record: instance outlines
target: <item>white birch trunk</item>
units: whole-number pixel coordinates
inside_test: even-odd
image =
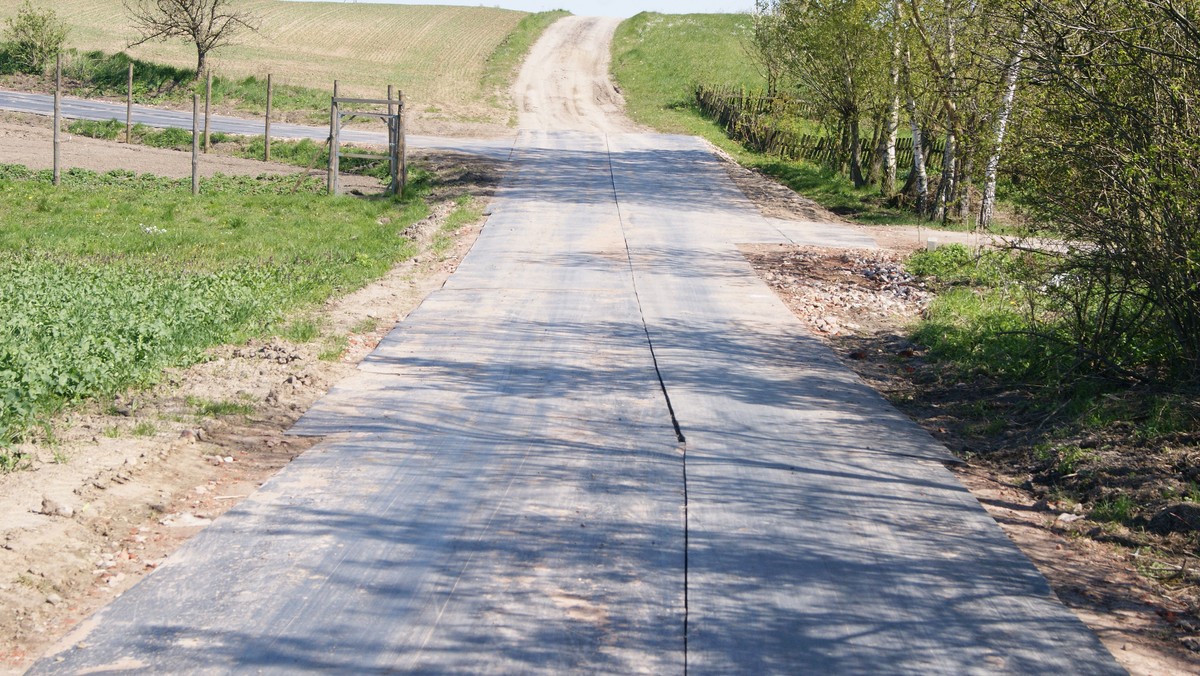
[[[928,207],[928,181],[923,150],[923,137],[915,98],[912,93],[910,64],[911,60],[910,53],[906,48],[903,58],[903,64],[906,82],[906,92],[907,108],[912,129],[913,147],[913,170],[915,174],[916,205],[918,215],[925,217]]]
[[[997,115],[993,149],[985,169],[985,183],[977,228],[986,230],[993,216],[999,163],[1001,158],[1002,147],[1013,106],[1020,67],[1024,56],[1023,41],[1027,31],[1027,24],[1023,21],[1017,41],[1018,49],[1006,66],[1003,97]]]
[[[892,97],[889,114],[888,121],[884,174],[881,186],[881,192],[886,197],[891,197],[895,192],[896,181],[898,170],[897,166],[896,149],[899,125],[900,107],[900,93],[899,89],[901,49],[900,16],[900,0],[893,0],[893,45],[890,78]]]

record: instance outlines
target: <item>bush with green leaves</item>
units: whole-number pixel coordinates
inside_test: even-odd
[[[29,0],[25,0],[14,17],[5,20],[4,38],[7,43],[6,51],[9,58],[21,72],[41,75],[61,51],[66,42],[68,31],[64,23],[59,20],[54,10],[33,8]]]

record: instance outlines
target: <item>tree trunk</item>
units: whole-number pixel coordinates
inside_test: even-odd
[[[868,184],[882,184],[886,152],[886,145],[888,137],[888,133],[886,117],[881,117],[875,121],[872,136],[872,148],[871,163],[867,177]]]
[[[881,182],[881,194],[885,197],[891,197],[895,192],[895,187],[898,170],[896,154],[900,109],[900,93],[899,89],[901,50],[900,13],[900,0],[892,0],[893,22],[892,29],[893,33],[892,56],[890,74],[890,81],[892,96],[889,109],[883,178]]]
[[[954,203],[957,207],[957,212],[954,221],[966,223],[971,213],[970,204],[970,197],[971,175],[974,168],[972,159],[974,154],[961,144],[957,165],[957,175],[954,187]]]
[[[862,170],[861,153],[860,125],[858,116],[854,115],[850,121],[850,177],[855,187],[860,188],[866,185]]]
[[[206,64],[207,50],[203,49],[198,46],[197,49],[197,66],[195,80],[198,81],[202,78],[206,68]]]
[[[921,217],[925,217],[928,206],[928,180],[924,150],[924,140],[915,98],[912,93],[910,64],[911,58],[908,49],[904,50],[902,63],[905,76],[905,84],[907,108],[911,124],[913,143],[913,165],[910,181],[914,182],[916,210]]]
[[[1017,41],[1018,48],[1007,65],[1005,72],[1005,87],[997,117],[994,133],[993,149],[985,169],[984,187],[977,227],[981,230],[987,230],[993,216],[998,170],[1007,126],[1013,107],[1017,82],[1024,51],[1022,43],[1027,32],[1027,25],[1023,20]]]
[[[955,161],[956,147],[954,130],[947,130],[941,174],[939,184],[930,215],[931,220],[946,222],[949,213],[948,203],[953,192],[956,162]]]

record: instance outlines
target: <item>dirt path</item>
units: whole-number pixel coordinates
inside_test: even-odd
[[[624,99],[609,77],[609,55],[613,35],[621,20],[616,18],[566,17],[553,24],[533,47],[514,87],[513,93],[519,107],[519,127],[528,130],[564,130],[614,133],[638,131],[637,127],[624,115]]]

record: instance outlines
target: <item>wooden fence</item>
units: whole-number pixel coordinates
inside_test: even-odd
[[[811,119],[818,117],[803,104],[787,97],[771,96],[737,87],[697,85],[695,92],[696,102],[701,111],[718,122],[730,137],[754,151],[778,156],[786,160],[804,159],[823,164],[831,164],[839,158],[839,141],[831,137],[797,133],[781,127],[781,121],[789,119]],[[913,160],[913,143],[911,137],[897,140],[897,161],[900,168],[911,167]],[[939,163],[944,147],[944,141],[936,140],[924,143],[927,167]],[[861,161],[864,167],[871,163],[875,150],[873,140],[865,137],[861,142]]]

